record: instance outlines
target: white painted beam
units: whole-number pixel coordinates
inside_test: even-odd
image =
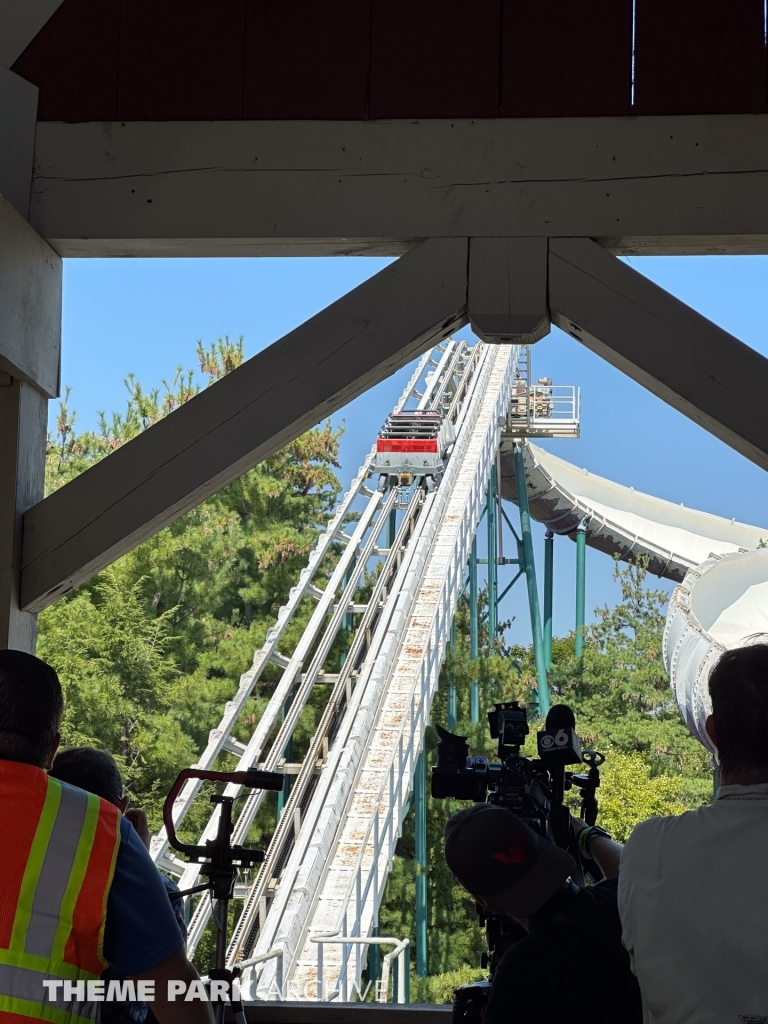
[[[331,413],[466,323],[467,239],[428,240],[250,360],[30,510],[25,517],[21,600],[27,610],[40,610],[236,478]]]
[[[588,239],[550,238],[549,297],[553,322],[630,377],[764,469],[768,469],[768,419],[765,412],[768,395],[768,360],[613,256]]]
[[[421,239],[435,237],[591,236],[614,252],[768,252],[768,115],[699,115],[673,117],[334,122],[307,121],[38,124],[31,222],[65,256],[401,254]]]
[[[34,385],[48,398],[59,395],[62,261],[37,234],[7,200],[0,196],[0,370]]]
[[[9,68],[17,60],[61,4],[64,0],[0,0],[0,65]]]
[[[547,291],[548,238],[471,238],[469,245],[468,315],[473,329],[478,336],[489,343],[532,344],[544,337],[550,330]]]
[[[34,653],[36,640],[36,615],[20,610],[21,549],[24,512],[43,497],[44,487],[47,417],[47,400],[37,389],[0,371],[0,649],[11,648]]]
[[[0,194],[13,205],[24,218],[28,219],[32,179],[38,96],[38,88],[0,65]]]

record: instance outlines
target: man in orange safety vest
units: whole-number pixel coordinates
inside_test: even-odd
[[[213,1016],[208,1002],[168,1000],[168,981],[193,982],[199,976],[187,959],[181,935],[163,885],[137,833],[114,805],[92,794],[46,775],[59,743],[64,700],[56,671],[39,659],[19,651],[0,650],[0,1024],[27,1024],[31,1018],[57,1024],[93,1024],[105,995],[101,974],[111,964],[126,978],[139,982],[161,1024],[212,1024]]]

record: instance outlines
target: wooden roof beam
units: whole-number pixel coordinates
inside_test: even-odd
[[[0,65],[10,68],[44,26],[64,0],[0,0]]]
[[[549,248],[549,300],[552,322],[683,414],[764,469],[768,469],[768,419],[764,413],[768,387],[768,360],[587,238],[551,238]]]
[[[61,256],[154,256],[402,254],[422,239],[441,237],[590,237],[615,253],[768,253],[768,115],[724,115],[404,121],[291,121],[38,123],[30,222]]]
[[[24,519],[21,604],[27,611],[38,611],[90,577],[332,413],[467,322],[467,238],[428,240],[371,278],[29,510]]]

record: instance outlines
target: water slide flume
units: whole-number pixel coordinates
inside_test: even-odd
[[[707,687],[710,670],[722,652],[768,634],[768,548],[768,528],[759,528],[679,506],[587,472],[523,440],[530,514],[557,534],[574,536],[579,523],[586,522],[587,545],[624,559],[645,555],[649,558],[649,571],[680,583],[671,597],[663,639],[664,659],[674,693],[690,731],[709,751],[713,750],[703,725],[711,709]],[[505,499],[517,501],[517,483],[510,441],[501,443],[501,493]]]
[[[623,559],[647,554],[651,573],[681,583],[688,570],[704,562],[712,553],[721,554],[756,549],[762,541],[768,544],[768,529],[742,524],[654,497],[588,472],[523,440],[530,515],[555,533],[574,537],[580,522],[586,520],[587,545]],[[517,488],[511,442],[504,440],[501,452],[501,497],[517,502]]]

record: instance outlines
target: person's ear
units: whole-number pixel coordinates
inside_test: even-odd
[[[126,794],[117,804],[119,811],[124,814],[130,802],[130,797]]]
[[[46,764],[43,766],[46,771],[50,771],[53,765],[53,761],[61,742],[61,734],[57,731],[54,736],[53,744],[52,744]]]
[[[707,718],[705,724],[705,730],[715,748],[718,748],[717,729],[714,717],[711,713]]]

